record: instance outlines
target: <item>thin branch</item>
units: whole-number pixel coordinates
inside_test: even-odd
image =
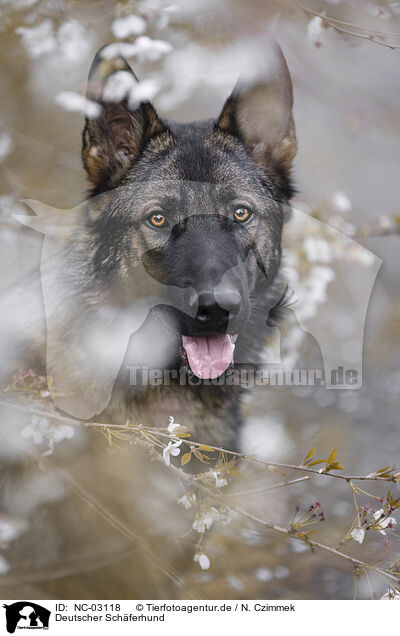
[[[359,239],[359,240],[371,237],[380,237],[392,235],[400,235],[400,225],[394,225],[387,227],[378,226],[372,227],[361,227],[356,230],[355,234],[351,235],[351,239]]]
[[[396,576],[385,570],[368,564],[356,558],[338,551],[337,549],[318,542],[314,541],[307,537],[307,542],[314,549],[319,549],[328,553],[332,554],[353,564],[361,567],[364,569],[368,569],[380,574],[389,579],[395,581],[398,585],[400,582],[399,577]],[[237,505],[234,509],[240,514],[258,524],[275,531],[300,541],[305,542],[304,539],[291,532],[291,530],[275,524],[266,521],[250,513],[238,506]]]
[[[386,36],[391,37],[396,37],[400,38],[400,33],[396,32],[392,32],[384,31],[377,29],[373,29],[359,25],[334,18],[325,16],[305,7],[299,4],[297,5],[304,11],[309,14],[316,16],[329,20],[329,22],[333,22],[344,26],[348,26],[352,28],[366,31],[372,33],[385,37]]]
[[[225,502],[224,495],[219,492],[212,492],[206,485],[201,482],[199,477],[187,473],[171,463],[169,469],[181,478],[200,489],[213,499],[220,503],[228,510],[235,512],[261,526],[308,544],[313,551],[318,549],[333,555],[351,563],[355,567],[361,567],[364,571],[370,570],[383,576],[387,580],[393,581],[398,585],[400,581],[398,576],[376,566],[368,564],[356,558],[346,554],[333,547],[312,540],[309,536],[305,539],[294,532],[292,528],[286,528],[257,517],[239,506],[231,506]],[[55,467],[67,481],[72,489],[77,493],[102,516],[125,536],[137,543],[138,539],[150,559],[155,561],[164,570],[164,564],[159,563],[142,539],[136,535],[111,513],[112,516],[97,499],[80,486],[66,470]],[[90,425],[93,423],[86,423],[54,413],[32,409],[6,401],[0,401],[0,405],[12,406],[45,417],[71,423],[76,426],[80,424]],[[182,577],[168,565],[165,572],[175,583],[182,584]],[[146,438],[138,437],[135,441],[148,450],[152,443]],[[113,428],[126,429],[133,431],[133,427],[113,425]],[[164,464],[162,456],[158,453],[154,459]],[[228,454],[240,455],[226,450],[214,448]],[[50,461],[45,458],[34,456],[37,461]],[[340,476],[349,482],[354,478]],[[295,469],[302,469],[305,467],[291,466]],[[243,458],[252,459],[252,458],[242,454]],[[300,480],[293,480],[285,483],[293,483]],[[279,487],[286,485],[282,483],[275,486]],[[367,476],[361,479],[374,479]],[[200,445],[193,442],[186,442],[190,444]],[[311,469],[307,469],[311,472],[318,472]],[[107,425],[102,425],[109,429]]]
[[[238,497],[238,496],[254,494],[273,490],[295,484],[310,480],[312,478],[309,476],[305,476],[303,477],[285,481],[274,485],[250,490],[231,493],[225,493],[225,498],[226,496],[233,497]]]
[[[301,471],[320,476],[327,476],[348,482],[357,480],[370,481],[396,482],[398,475],[391,477],[382,477],[374,473],[367,475],[345,475],[322,471],[305,466],[299,465],[282,463],[262,460],[256,457],[238,452],[224,449],[224,448],[207,444],[212,450],[263,465],[269,470],[272,468]],[[130,425],[123,425],[93,422],[87,422],[53,412],[40,410],[10,401],[4,400],[0,400],[0,406],[9,406],[44,418],[61,421],[76,427],[83,426],[87,428],[98,428],[107,430],[128,431],[135,434],[141,433],[145,433],[149,430],[151,433],[170,440],[172,439],[171,435],[155,429],[148,429]],[[205,444],[182,438],[180,438],[183,443],[189,446],[200,447]]]
[[[196,485],[221,504],[227,509],[249,519],[255,523],[269,529],[307,544],[314,550],[319,549],[352,563],[353,566],[358,566],[366,570],[370,570],[378,574],[399,584],[400,580],[398,576],[380,568],[369,564],[349,555],[345,554],[337,549],[315,541],[309,537],[305,540],[290,529],[264,520],[258,517],[238,506],[231,506],[224,501],[225,494],[211,492],[204,484],[195,483]],[[190,474],[186,473],[180,468],[172,464],[168,467],[174,472],[185,480],[191,482],[193,478]]]
[[[384,41],[380,39],[376,36],[372,34],[359,33],[344,27],[345,26],[340,26],[340,23],[334,20],[329,17],[313,11],[299,4],[297,6],[303,11],[308,14],[321,18],[321,20],[327,24],[333,29],[342,34],[350,35],[359,38],[368,40],[375,43],[386,47],[392,49],[400,49],[400,44],[391,44]],[[355,25],[350,25],[350,27],[355,28],[362,28]],[[396,37],[400,37],[400,34],[396,34]]]

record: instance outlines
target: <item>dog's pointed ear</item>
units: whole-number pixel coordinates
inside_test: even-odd
[[[120,56],[110,59],[104,56],[105,47],[98,51],[92,64],[89,74],[87,93],[87,98],[100,106],[97,118],[87,118],[83,133],[82,159],[90,180],[94,186],[105,188],[114,187],[135,162],[150,139],[168,131],[149,102],[135,103],[132,98],[138,79],[124,58]]]
[[[281,179],[289,180],[291,165],[297,150],[295,127],[292,114],[293,99],[291,79],[286,61],[278,44],[273,42],[263,60],[263,64],[249,72],[242,74],[232,93],[226,102],[217,121],[218,129],[235,136],[241,141],[252,158],[265,170],[273,170]]]

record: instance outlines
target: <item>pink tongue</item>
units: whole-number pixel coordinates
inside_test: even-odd
[[[219,377],[228,368],[232,361],[235,346],[232,341],[229,335],[194,337],[182,336],[183,346],[186,352],[191,370],[198,378],[205,379],[214,379]]]

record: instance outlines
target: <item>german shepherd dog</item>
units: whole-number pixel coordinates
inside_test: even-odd
[[[132,85],[137,81],[127,62],[120,56],[111,60],[100,49],[89,72],[88,98],[100,106],[97,118],[87,119],[83,133],[82,159],[91,184],[90,199],[82,208],[78,228],[61,256],[42,275],[47,325],[47,374],[54,376],[53,402],[68,414],[87,420],[100,415],[104,422],[139,422],[148,427],[166,426],[169,416],[190,429],[194,441],[236,449],[240,423],[241,386],[227,380],[235,367],[257,365],[268,334],[268,317],[281,295],[279,279],[282,228],[292,191],[291,165],[297,149],[292,110],[292,89],[288,68],[279,47],[274,45],[268,59],[254,72],[239,81],[217,119],[185,124],[162,120],[150,103],[134,103],[128,92],[110,91],[110,86]],[[25,348],[33,343],[35,362],[46,350],[38,332],[34,333],[32,311],[25,311],[25,331],[19,339]],[[145,382],[144,369],[160,372],[154,383]],[[168,381],[163,381],[165,369],[169,371]]]

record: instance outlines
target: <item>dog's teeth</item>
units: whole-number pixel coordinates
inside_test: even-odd
[[[238,337],[238,334],[234,334],[236,335],[232,335],[231,338],[232,342],[235,344]]]

